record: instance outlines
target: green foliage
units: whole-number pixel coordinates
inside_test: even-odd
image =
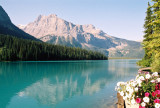
[[[160,71],[160,54],[158,53],[153,57],[154,59],[151,65],[152,67],[152,71],[155,72]]]
[[[155,88],[156,84],[151,82],[145,81],[143,82],[142,83],[142,87],[139,91],[139,93],[146,93],[147,92],[151,94],[151,93],[155,91]]]
[[[152,66],[152,71],[160,71],[160,0],[151,0],[153,1],[153,5],[152,6],[148,5],[147,14],[144,26],[145,30],[145,32],[143,44],[145,50],[145,54],[144,58],[140,61],[139,60],[138,65],[143,66],[141,67],[145,67]]]
[[[20,39],[15,37],[3,35],[0,35],[0,61],[34,61],[54,60],[104,60],[108,59],[106,56],[98,52],[89,51],[82,49],[78,48],[66,47],[67,46],[53,45],[49,44],[35,41],[23,39]]]
[[[151,63],[150,65],[151,59],[144,59],[143,57],[143,59],[137,62],[137,65],[144,67],[150,67]]]
[[[154,11],[153,16],[154,17],[153,20],[152,25],[154,26],[153,31],[154,29],[154,33],[158,33],[159,35],[160,31],[160,0],[152,0],[154,3],[152,7],[153,9],[153,13]]]

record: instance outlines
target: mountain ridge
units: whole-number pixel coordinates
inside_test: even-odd
[[[103,31],[98,29],[96,29],[96,27],[91,24],[85,25],[74,24],[60,18],[56,15],[54,14],[50,14],[52,15],[46,16],[40,15],[35,21],[28,24],[23,28],[21,28],[21,29],[39,39],[45,42],[51,43],[53,44],[57,44],[75,47],[78,47],[90,50],[94,50],[98,51],[103,52],[107,55],[109,51],[109,56],[112,57],[130,57],[128,56],[136,51],[142,51],[143,53],[143,50],[141,46],[141,43],[139,42],[123,39],[115,37],[109,35]],[[138,56],[143,56],[143,54],[139,55],[135,55]]]
[[[28,39],[32,40],[41,41],[32,36],[26,33],[22,30],[18,28],[18,27],[14,25],[10,19],[10,18],[3,8],[4,7],[0,6],[0,34],[8,35],[13,36],[20,38]]]
[[[0,22],[11,22],[11,21],[8,15],[2,7],[1,5],[0,8]]]

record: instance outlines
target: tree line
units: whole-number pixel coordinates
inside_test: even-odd
[[[139,60],[138,65],[139,65],[143,67],[152,67],[152,71],[160,71],[160,0],[152,0],[152,4],[154,5],[150,5],[150,4],[148,1],[148,6],[146,14],[145,22],[144,27],[145,29],[144,34],[145,32],[143,43],[142,43],[145,50],[145,54],[144,58],[140,61]]]
[[[108,59],[104,54],[97,52],[85,50],[86,49],[68,47],[64,46],[57,45],[53,45],[46,43],[39,42],[31,40],[22,39],[6,35],[2,35],[1,33],[0,38],[0,61],[39,61],[58,60],[106,60]]]

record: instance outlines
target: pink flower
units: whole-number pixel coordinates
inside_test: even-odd
[[[160,94],[160,90],[156,90],[156,92],[155,90],[156,94]]]
[[[158,90],[158,83],[155,87],[156,90]]]
[[[140,104],[139,108],[144,108],[146,107],[142,107]]]
[[[137,98],[136,101],[138,103],[142,102],[141,101],[141,98]]]
[[[158,94],[157,97],[160,97],[160,94]]]
[[[155,97],[156,96],[156,92],[152,92],[152,96]]]
[[[145,97],[149,97],[150,94],[147,92],[145,93]]]
[[[155,103],[159,103],[160,101],[159,99],[155,99],[154,102]]]

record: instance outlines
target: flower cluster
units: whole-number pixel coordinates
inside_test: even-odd
[[[116,88],[116,89],[120,94],[124,98],[122,99],[127,100],[131,103],[129,104],[139,104],[139,108],[160,108],[160,80],[159,76],[157,72],[155,72],[151,74],[148,72],[143,72],[145,73],[140,72],[139,73],[136,77],[135,80],[131,80],[127,82],[118,82]]]

